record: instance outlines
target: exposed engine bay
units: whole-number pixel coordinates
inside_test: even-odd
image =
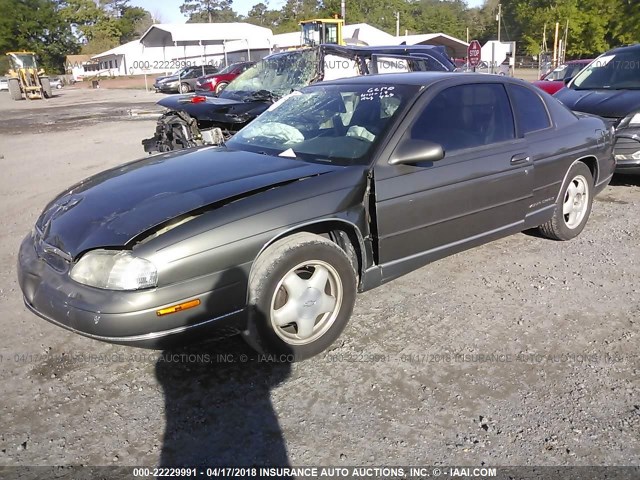
[[[348,47],[332,45],[321,46],[277,53],[267,56],[240,75],[216,96],[213,92],[184,95],[170,95],[157,103],[168,110],[159,118],[154,136],[142,141],[145,151],[149,153],[170,151],[206,145],[221,145],[282,97],[315,82],[378,73],[421,71],[453,71],[455,67],[443,47],[426,45],[410,46],[405,45],[381,47]]]

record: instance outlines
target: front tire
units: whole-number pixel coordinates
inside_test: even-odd
[[[44,97],[48,99],[52,97],[52,91],[50,83],[50,79],[47,77],[40,77],[40,80],[42,87]]]
[[[566,241],[574,238],[580,234],[586,225],[592,207],[593,197],[593,177],[588,167],[583,162],[577,162],[571,167],[556,203],[552,218],[547,222],[539,227],[541,234],[550,239]]]
[[[226,82],[220,82],[215,88],[215,93],[218,94],[224,90],[224,88],[229,84]]]
[[[11,98],[14,100],[21,100],[23,99],[20,86],[19,80],[16,78],[10,78],[8,81],[8,86]]]
[[[182,93],[189,93],[191,90],[190,85],[186,83],[181,83],[179,89],[181,94]]]
[[[248,325],[243,336],[250,345],[260,352],[277,355],[286,355],[290,361],[302,360],[314,356],[328,348],[338,337],[345,327],[351,315],[355,301],[356,289],[356,273],[348,256],[338,245],[324,238],[310,233],[301,232],[277,241],[266,249],[256,260],[249,279],[249,312]]]

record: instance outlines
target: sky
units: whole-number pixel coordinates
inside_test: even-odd
[[[155,15],[159,15],[164,23],[185,23],[186,17],[181,14],[178,7],[183,3],[182,0],[131,0],[129,4],[142,7],[149,11]],[[260,3],[260,0],[233,0],[232,6],[235,11],[241,14],[246,15],[253,5]],[[277,8],[284,4],[286,0],[271,0],[268,3],[271,8]],[[467,0],[467,4],[471,7],[480,6],[485,0]],[[348,20],[348,7],[349,0],[346,0],[347,18]],[[262,0],[265,4],[267,2]]]

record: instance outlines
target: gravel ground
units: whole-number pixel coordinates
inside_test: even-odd
[[[122,116],[103,123],[106,113],[139,101],[140,92],[116,92],[94,104],[95,97],[75,97],[88,103],[80,106],[0,102],[4,120],[0,126],[0,165],[4,177],[0,189],[0,326],[0,419],[0,466],[27,465],[291,464],[342,465],[640,465],[640,250],[640,178],[618,178],[596,200],[587,229],[574,241],[561,243],[521,234],[442,260],[359,297],[352,320],[337,343],[324,355],[295,365],[259,358],[237,338],[166,353],[104,344],[66,332],[34,316],[24,308],[15,274],[18,245],[46,203],[63,188],[97,171],[143,156],[140,140],[153,132],[155,121]],[[84,113],[90,121],[67,122],[72,130],[40,122],[41,115],[68,115],[71,108]],[[19,135],[11,122],[14,116],[21,123]]]

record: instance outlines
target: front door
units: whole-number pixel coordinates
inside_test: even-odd
[[[436,91],[428,90],[414,108],[415,114],[410,113],[403,138],[427,140],[443,146],[445,157],[439,161],[405,165],[388,165],[388,158],[381,158],[374,170],[379,258],[384,282],[430,262],[456,252],[523,229],[525,216],[533,191],[533,164],[528,154],[526,139],[516,137],[512,110],[504,85],[498,82],[456,85]]]

